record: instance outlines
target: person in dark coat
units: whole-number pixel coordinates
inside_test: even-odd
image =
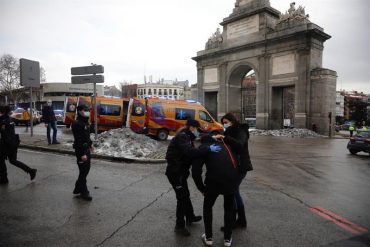
[[[43,106],[42,113],[42,117],[44,121],[45,125],[45,126],[47,129],[47,136],[48,144],[60,144],[57,140],[57,121],[52,106],[52,101],[50,100],[48,100],[46,105]],[[51,129],[51,127],[53,130],[53,138],[52,141],[50,135]]]
[[[73,121],[72,126],[72,130],[74,138],[74,142],[73,146],[75,150],[75,154],[77,159],[77,163],[79,170],[79,175],[74,187],[73,194],[80,194],[80,197],[85,200],[90,201],[93,199],[91,197],[87,187],[87,182],[86,178],[90,170],[91,162],[91,158],[92,142],[90,138],[89,109],[84,105],[79,105],[77,108],[77,119]]]
[[[213,138],[219,139],[223,139],[226,144],[230,145],[233,151],[238,157],[239,163],[238,167],[240,176],[239,183],[240,184],[245,177],[248,171],[253,170],[252,164],[250,158],[248,147],[249,133],[249,128],[248,124],[240,124],[232,113],[228,113],[221,118],[225,131],[223,135],[217,135]],[[247,225],[247,220],[246,220],[244,203],[239,190],[239,186],[235,194],[235,205],[237,213],[237,219],[234,227],[241,227],[245,228]]]
[[[217,153],[210,153],[200,158],[193,161],[192,166],[192,176],[197,187],[204,196],[203,212],[205,232],[202,236],[203,243],[208,246],[212,246],[212,208],[218,196],[223,194],[224,200],[224,246],[231,246],[232,238],[232,228],[235,222],[234,203],[234,195],[238,188],[240,175],[239,173],[237,156],[234,155],[230,147],[221,140],[221,142],[216,141],[209,135],[201,136],[201,144],[200,148],[206,148],[216,143],[222,149]],[[202,180],[202,168],[205,163],[206,167],[205,180]]]
[[[175,232],[189,237],[190,233],[186,226],[194,222],[200,221],[203,217],[199,216],[195,216],[192,204],[190,198],[190,193],[188,188],[187,179],[189,175],[189,170],[191,165],[192,159],[199,157],[208,153],[209,152],[217,152],[219,148],[215,146],[208,147],[200,149],[195,148],[193,142],[199,135],[198,129],[200,125],[198,121],[189,118],[185,127],[179,130],[175,136],[171,141],[167,149],[166,158],[168,164],[166,170],[166,175],[176,194],[177,203],[176,212],[176,219]]]
[[[15,134],[14,123],[11,122],[9,116],[10,110],[9,106],[0,106],[0,130],[1,134],[0,145],[0,184],[8,184],[7,169],[5,162],[7,158],[11,164],[21,169],[30,175],[30,179],[33,180],[36,175],[37,169],[33,169],[24,164],[24,163],[17,160],[17,155],[18,147],[20,142],[19,140],[19,136]]]

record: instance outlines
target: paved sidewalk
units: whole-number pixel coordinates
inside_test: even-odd
[[[59,136],[58,140],[61,144],[55,144],[49,145],[45,136],[38,135],[34,135],[31,137],[29,133],[19,133],[21,141],[20,147],[23,148],[41,151],[51,152],[58,153],[74,155],[74,150],[72,146],[73,144],[73,139],[68,137],[60,138]],[[132,162],[149,163],[161,163],[166,162],[165,157],[165,153],[166,149],[165,148],[157,150],[143,158],[120,157],[116,157],[96,154],[93,153],[92,156],[93,158],[109,160],[118,161]]]

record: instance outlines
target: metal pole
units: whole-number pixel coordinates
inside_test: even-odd
[[[31,137],[33,137],[33,115],[32,100],[32,87],[30,87],[30,125],[31,133]]]
[[[97,111],[96,96],[97,93],[96,88],[96,82],[94,82],[94,124],[95,136],[95,140],[97,140],[97,125],[98,127],[97,122]]]

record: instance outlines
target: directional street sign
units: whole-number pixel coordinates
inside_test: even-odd
[[[77,84],[94,83],[103,83],[104,81],[104,76],[102,75],[88,75],[84,76],[75,76],[71,77],[72,84]]]
[[[93,74],[97,74],[104,73],[104,67],[101,65],[94,65],[92,66],[76,67],[72,67],[71,70],[71,75],[82,75]]]

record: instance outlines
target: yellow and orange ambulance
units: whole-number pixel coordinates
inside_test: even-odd
[[[219,133],[223,130],[223,126],[215,120],[203,106],[198,102],[191,100],[171,100],[155,98],[142,99],[134,98],[130,99],[128,119],[126,126],[131,128],[134,131],[138,133],[144,133],[153,136],[160,140],[166,140],[169,135],[174,135],[178,129],[184,127],[188,119],[195,119],[199,122],[204,132],[211,133]]]

